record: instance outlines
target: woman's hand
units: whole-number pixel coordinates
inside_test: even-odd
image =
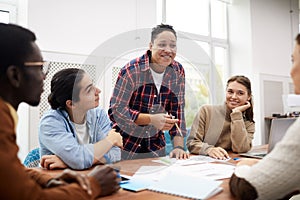
[[[117,147],[123,148],[123,140],[121,135],[119,135],[121,134],[115,131],[117,130],[113,129],[108,133],[108,136],[106,137],[109,142],[114,146],[119,146]]]
[[[189,154],[185,151],[181,149],[177,148],[174,148],[170,153],[169,155],[171,158],[174,157],[177,159],[187,159],[189,158]]]
[[[229,156],[226,150],[220,147],[213,147],[211,148],[207,151],[207,153],[208,155],[213,158],[218,159],[224,160],[229,158]]]
[[[64,169],[68,167],[58,156],[54,155],[45,155],[43,156],[42,157],[40,163],[43,168],[47,168],[49,170],[60,168],[58,169]]]
[[[77,183],[85,190],[86,190],[89,195],[93,194],[92,193],[90,182],[88,177],[86,174],[82,174],[75,171],[73,171],[69,169],[65,169],[62,173],[56,176],[56,177],[52,179],[48,182],[46,187],[49,188],[58,186],[63,185],[67,185],[67,184],[76,182]]]
[[[237,112],[238,111],[243,112],[252,106],[251,105],[251,104],[248,100],[245,105],[239,106],[233,109],[232,108],[232,112]]]

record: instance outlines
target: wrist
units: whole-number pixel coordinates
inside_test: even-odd
[[[180,146],[176,146],[172,149],[180,149],[184,151],[185,151],[184,147]]]
[[[115,142],[114,138],[109,135],[105,138],[111,146],[114,146]]]

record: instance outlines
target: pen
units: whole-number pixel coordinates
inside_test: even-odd
[[[181,137],[183,137],[183,135],[180,128],[179,127],[177,123],[175,123],[175,125],[179,132]],[[173,118],[171,119],[175,119],[175,115],[174,117],[171,113],[170,116]]]
[[[175,125],[179,132],[181,137],[183,137],[183,135],[180,128],[179,127],[177,123],[175,123]]]

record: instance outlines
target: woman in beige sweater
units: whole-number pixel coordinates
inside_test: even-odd
[[[255,129],[255,124],[253,120],[253,109],[251,85],[250,80],[244,76],[233,76],[227,81],[226,94],[226,101],[224,105],[203,105],[196,116],[192,125],[190,135],[187,141],[187,146],[190,152],[194,154],[208,155],[214,158],[221,159],[225,159],[229,157],[227,151],[231,150],[235,152],[246,152],[251,149],[253,136]]]

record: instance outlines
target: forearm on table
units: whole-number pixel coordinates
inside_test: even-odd
[[[105,154],[112,148],[113,144],[113,143],[106,138],[94,144],[94,163],[93,161],[94,165],[96,163],[102,162],[100,163],[106,163],[106,159],[104,157]]]
[[[256,190],[249,182],[242,178],[240,178],[234,174],[233,174],[231,178],[229,183],[230,191],[238,200],[253,200],[257,198],[258,196]]]
[[[191,131],[191,133],[187,141],[187,146],[190,153],[203,155],[207,155],[207,150],[212,147],[214,146],[207,143],[203,142],[203,136],[202,134],[193,132],[193,128]]]

